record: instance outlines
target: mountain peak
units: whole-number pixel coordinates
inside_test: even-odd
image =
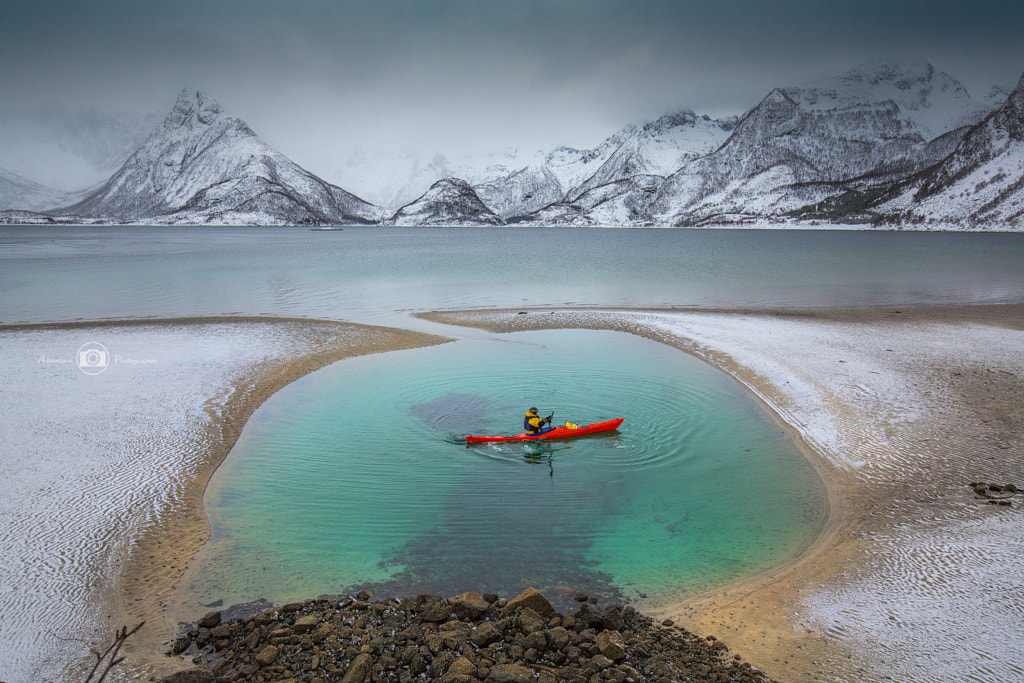
[[[327,224],[375,222],[381,215],[378,209],[349,193],[314,176],[262,141],[243,121],[225,114],[214,99],[199,90],[183,90],[165,120],[103,186],[67,210],[71,215],[111,219],[123,222],[273,224]]]
[[[901,59],[892,57],[858,65],[846,73],[838,77],[838,80],[861,83],[876,86],[884,82],[892,82],[899,88],[903,90],[909,89],[915,83],[929,82],[935,77],[935,69],[930,63],[922,59]]]
[[[168,122],[180,125],[184,125],[194,119],[203,124],[210,124],[218,114],[222,113],[222,109],[218,102],[202,91],[185,88],[179,95],[171,112],[168,117]]]

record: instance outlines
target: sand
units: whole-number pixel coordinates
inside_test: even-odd
[[[830,505],[827,524],[812,547],[789,563],[739,583],[662,607],[658,612],[697,632],[714,634],[780,681],[879,681],[1018,681],[1024,679],[1024,637],[1016,627],[1024,610],[1024,522],[1017,497],[1013,508],[995,507],[976,499],[969,482],[1022,483],[1021,456],[1024,451],[1024,306],[1000,306],[822,311],[702,312],[564,310],[443,312],[424,315],[432,321],[503,331],[571,327],[620,330],[655,339],[696,355],[740,381],[792,430],[827,487]]]
[[[449,312],[424,315],[432,321],[502,331],[564,327],[614,329],[649,337],[691,353],[741,381],[794,435],[828,488],[829,520],[812,548],[781,567],[659,609],[699,633],[712,633],[780,681],[1024,680],[1024,637],[1016,627],[1024,610],[1024,521],[1019,507],[994,507],[975,499],[969,481],[1023,484],[1020,466],[1024,429],[1024,306],[971,307],[818,311],[652,311],[590,310]],[[83,633],[93,637],[114,625],[148,621],[133,646],[125,677],[158,675],[181,666],[161,655],[176,626],[163,608],[192,555],[209,533],[201,506],[203,488],[255,408],[271,393],[303,374],[344,356],[442,342],[439,336],[321,321],[249,321],[233,319],[0,327],[0,348],[9,367],[0,395],[10,431],[38,447],[27,457],[6,444],[1,473],[25,490],[0,496],[0,513],[11,519],[22,513],[53,527],[52,533],[1,535],[0,602],[4,615],[27,615],[25,624],[0,624],[19,639],[0,654],[27,667],[5,675],[9,681],[40,678],[39,656],[64,660],[86,650]],[[72,355],[79,343],[99,336],[143,361],[151,353],[161,365],[124,365],[120,379],[99,395],[74,366],[44,363],[37,355]],[[84,510],[114,506],[112,518],[67,517],[66,484]],[[138,472],[151,472],[129,490],[89,485]],[[120,412],[96,424],[96,399],[119,398]],[[17,581],[25,570],[44,592],[26,599]],[[71,477],[50,477],[54,465],[79,467]],[[15,653],[20,645],[35,647],[36,664]],[[72,445],[88,466],[65,456]],[[54,392],[71,398],[45,405]],[[88,595],[88,609],[74,596]],[[103,426],[117,426],[104,438]]]
[[[136,680],[181,668],[162,654],[177,628],[163,609],[195,551],[205,542],[209,531],[201,503],[205,486],[253,411],[272,393],[308,372],[344,357],[442,343],[447,338],[390,328],[303,319],[204,319],[0,326],[0,354],[7,370],[0,378],[1,443],[0,474],[5,482],[0,498],[0,648],[0,679],[10,682],[75,679],[90,646],[106,640],[117,626],[147,622],[128,643],[129,660],[117,670],[119,680]],[[80,345],[100,341],[109,351],[109,364],[102,374],[87,376],[73,363]]]

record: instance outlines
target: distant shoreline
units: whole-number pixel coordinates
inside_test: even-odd
[[[559,229],[578,230],[582,229],[665,230],[797,230],[888,232],[946,232],[1007,234],[1024,232],[1007,224],[988,225],[983,228],[969,227],[946,223],[933,224],[883,225],[876,226],[869,223],[843,223],[814,219],[806,220],[763,218],[753,218],[734,221],[712,222],[689,226],[621,225],[591,225],[579,226],[560,224],[541,225],[515,222],[499,225],[467,224],[400,226],[370,223],[308,226],[297,224],[273,223],[230,224],[208,223],[156,223],[103,221],[77,222],[71,219],[42,213],[18,211],[0,211],[0,227],[83,227],[240,228],[294,228],[317,232],[324,231],[341,231],[354,227],[387,229],[446,228],[460,229],[468,227],[500,230],[508,228]],[[25,217],[25,213],[33,213],[34,217]],[[5,216],[15,212],[19,216]]]

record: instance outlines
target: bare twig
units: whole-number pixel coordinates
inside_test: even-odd
[[[83,683],[91,683],[95,674],[106,661],[105,667],[94,683],[102,683],[112,668],[123,661],[124,657],[119,656],[120,651],[126,640],[140,630],[145,622],[142,622],[129,631],[126,626],[121,627],[115,634],[114,641],[101,653],[98,649],[90,648],[97,661]]]

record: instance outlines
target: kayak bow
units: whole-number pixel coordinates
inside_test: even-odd
[[[534,440],[566,438],[602,432],[616,430],[624,420],[624,418],[612,420],[579,426],[575,428],[560,426],[540,434],[523,433],[512,436],[466,436],[467,443],[499,442],[508,442]]]

